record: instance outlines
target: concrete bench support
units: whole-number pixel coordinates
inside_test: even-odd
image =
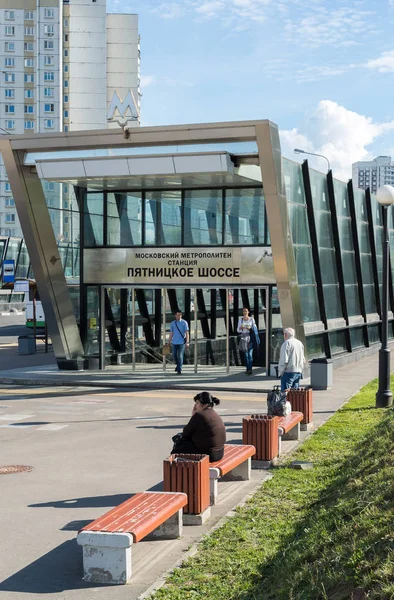
[[[286,433],[282,433],[284,434],[279,436],[281,437],[283,441],[288,441],[299,440],[300,438],[300,423],[297,423],[295,426]]]
[[[125,584],[130,581],[132,574],[132,557],[131,548],[133,541],[132,535],[128,533],[81,532],[77,536],[77,543],[83,547],[83,559],[84,581],[94,583],[119,584]]]

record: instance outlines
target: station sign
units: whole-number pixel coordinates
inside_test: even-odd
[[[88,249],[84,250],[84,283],[118,285],[151,285],[195,287],[202,286],[219,287],[223,285],[230,287],[267,284],[272,284],[276,282],[273,266],[272,251],[270,247],[227,247],[186,248],[112,248]]]
[[[3,283],[13,283],[15,279],[15,261],[13,260],[3,260],[3,264],[2,273]]]

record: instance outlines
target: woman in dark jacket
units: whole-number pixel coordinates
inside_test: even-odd
[[[201,392],[194,397],[195,404],[192,412],[192,416],[188,424],[184,428],[182,433],[180,439],[175,442],[172,454],[178,453],[187,454],[208,454],[211,462],[219,461],[223,456],[224,452],[224,445],[226,441],[226,433],[223,421],[213,407],[219,404],[220,400],[214,397],[208,392]]]

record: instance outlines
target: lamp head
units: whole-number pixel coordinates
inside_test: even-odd
[[[298,154],[305,153],[305,151],[301,149],[296,148],[295,150],[294,148],[294,153]]]
[[[383,206],[388,206],[394,204],[394,187],[390,185],[384,185],[378,189],[376,196],[378,203]]]

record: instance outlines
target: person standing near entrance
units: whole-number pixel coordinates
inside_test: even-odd
[[[169,343],[172,344],[172,354],[176,364],[175,371],[181,376],[185,350],[189,345],[189,330],[188,323],[182,319],[182,312],[178,310],[175,314],[175,320],[170,325]]]
[[[285,340],[281,346],[278,373],[281,378],[281,392],[292,388],[299,389],[299,382],[302,377],[302,372],[305,364],[304,347],[302,342],[295,338],[295,332],[293,328],[288,328],[283,331]]]
[[[240,351],[244,353],[245,362],[246,370],[246,374],[251,375],[253,366],[253,343],[251,338],[253,326],[255,326],[255,322],[253,318],[249,313],[249,308],[243,308],[243,316],[239,318],[237,332],[241,334],[241,337],[239,341],[239,347]]]

